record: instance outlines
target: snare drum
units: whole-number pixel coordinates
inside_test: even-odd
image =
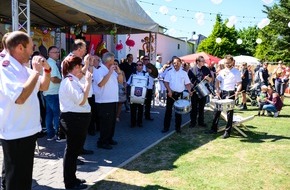
[[[202,98],[209,95],[210,93],[210,92],[207,87],[206,84],[209,85],[206,80],[201,81],[195,88],[196,93],[197,92],[199,98]]]
[[[226,111],[233,110],[235,106],[235,104],[234,100],[230,99],[223,99],[221,100],[217,100],[215,103],[215,110],[220,111]]]
[[[186,114],[190,112],[192,108],[191,109],[191,105],[190,101],[184,99],[180,99],[174,102],[174,108],[176,113],[181,114]]]
[[[190,98],[188,91],[187,92],[186,90],[182,92],[182,99],[184,99],[189,100]]]

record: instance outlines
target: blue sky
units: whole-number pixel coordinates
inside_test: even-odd
[[[223,14],[222,15],[223,20],[228,19],[232,16],[232,18],[236,28],[240,29],[245,27],[257,25],[262,19],[268,16],[261,11],[264,10],[263,4],[264,5],[272,6],[277,0],[136,0],[152,19],[160,25],[168,28],[167,34],[177,37],[184,37],[191,38],[194,30],[197,34],[201,34],[208,36],[212,31],[216,16],[217,13]],[[220,4],[212,3],[214,2],[220,1]],[[200,24],[196,21],[199,19]],[[160,12],[166,13],[168,14],[163,14]]]

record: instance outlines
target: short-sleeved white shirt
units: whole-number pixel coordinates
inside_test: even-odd
[[[109,70],[104,64],[100,64],[99,68],[94,70],[93,77],[93,82],[95,98],[95,102],[98,103],[107,103],[118,102],[119,100],[119,92],[118,81],[117,79],[118,75],[114,70],[107,82],[104,86],[100,87],[98,85],[109,72]]]
[[[60,72],[56,64],[56,61],[51,58],[48,58],[47,61],[51,68],[51,77],[58,77],[56,78],[62,79]],[[43,94],[44,96],[49,95],[57,95],[59,91],[60,83],[53,83],[51,80],[50,83],[48,90],[43,92]]]
[[[230,69],[226,68],[222,70],[221,70],[219,74],[216,79],[220,81],[220,86],[221,90],[228,91],[234,91],[235,89],[235,85],[240,82],[242,81],[241,76],[241,75],[238,69],[234,68]]]
[[[8,54],[7,54],[1,62],[0,60],[0,138],[3,139],[10,140],[22,138],[30,136],[35,134],[41,131],[40,117],[40,113],[39,101],[37,96],[40,86],[40,82],[41,78],[40,76],[32,93],[23,104],[16,104],[15,102],[22,92],[24,83],[28,80],[29,76],[35,71],[19,63],[18,61]],[[4,64],[4,60],[7,64]]]
[[[84,113],[88,113],[92,110],[89,104],[87,98],[85,104],[81,105],[79,104],[83,101],[84,95],[84,90],[83,85],[77,77],[71,74],[70,73],[67,77],[62,80],[59,91],[59,95],[60,107],[61,112],[69,112]]]
[[[185,87],[185,85],[190,84],[190,80],[187,73],[183,70],[180,68],[177,72],[174,68],[169,70],[168,71],[165,76],[164,80],[165,82],[169,82],[169,86],[171,90],[176,92],[180,92],[184,91]]]

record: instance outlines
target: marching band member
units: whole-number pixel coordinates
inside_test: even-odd
[[[83,77],[82,66],[82,59],[79,57],[73,55],[66,58],[63,62],[62,72],[65,77],[61,83],[59,92],[60,106],[61,113],[60,120],[63,130],[66,136],[67,142],[64,155],[64,161],[63,166],[65,189],[83,189],[87,188],[87,185],[83,184],[87,181],[76,178],[76,172],[77,158],[79,154],[81,154],[85,141],[88,128],[90,123],[91,115],[91,108],[88,102],[88,97],[91,86],[92,76],[90,72],[87,72],[85,76],[85,85],[80,81]],[[84,60],[87,63],[89,55],[87,55]]]
[[[137,126],[142,127],[143,108],[144,106],[141,104],[133,103],[130,104],[131,116],[131,128],[134,128],[136,125],[136,120],[137,122]],[[143,76],[147,78],[147,82],[149,77],[149,76],[147,72],[143,71],[143,65],[142,61],[137,61],[136,65],[137,65],[136,71],[131,75],[127,82],[128,86],[131,86],[133,81],[133,76],[135,75],[139,76]],[[136,114],[137,116],[137,121],[136,118]],[[140,93],[142,93],[141,91]],[[138,110],[138,114],[137,112]]]
[[[242,78],[241,80],[241,75],[238,69],[234,68],[234,60],[232,56],[231,55],[227,55],[226,57],[225,55],[225,64],[226,68],[220,71],[220,72],[216,79],[217,79],[216,86],[216,93],[221,99],[225,99],[229,98],[234,100],[237,96],[239,91],[241,91],[242,86],[241,84]],[[229,110],[228,112],[227,110],[227,123],[225,131],[223,138],[228,138],[230,135],[232,127],[233,119],[233,110]],[[206,133],[215,134],[217,133],[219,119],[220,117],[221,111],[217,111],[214,118],[212,125],[211,130]],[[237,85],[237,90],[235,93],[235,85]]]
[[[164,120],[164,127],[161,133],[165,133],[169,131],[172,115],[172,108],[175,100],[179,100],[177,99],[181,97],[185,85],[186,87],[191,96],[191,89],[190,82],[189,78],[187,74],[181,67],[181,59],[177,57],[176,57],[174,58],[173,59],[173,65],[174,69],[170,69],[166,74],[164,80],[164,84],[167,90],[167,99],[165,115]],[[175,129],[177,133],[181,133],[181,123],[182,119],[181,114],[175,113]]]
[[[188,75],[193,87],[192,89],[196,89],[195,88],[201,81],[205,80],[209,83],[212,81],[212,77],[210,71],[204,64],[205,64],[205,60],[203,56],[199,56],[196,60],[196,64],[193,68],[189,70]],[[192,109],[190,113],[191,123],[190,122],[190,127],[192,128],[196,126],[197,114],[198,116],[198,125],[202,127],[206,127],[206,125],[204,122],[204,109],[206,102],[207,96],[200,98],[199,97],[196,91],[194,91],[192,96],[191,97],[191,103]],[[207,88],[209,87],[208,85]]]
[[[145,119],[148,120],[152,121],[155,119],[150,116],[151,104],[153,94],[154,82],[154,78],[150,76],[149,75],[149,80],[147,88],[146,96],[145,101],[145,111],[144,116],[145,114]],[[149,73],[152,71],[146,67],[149,63],[150,65],[149,58],[146,54],[143,58],[143,70]]]
[[[38,56],[34,56],[32,60],[32,69],[25,66],[29,61],[29,59],[33,52],[33,42],[29,35],[20,31],[14,31],[9,34],[5,40],[8,53],[7,52],[0,64],[0,130],[0,136],[3,152],[2,184],[2,188],[9,190],[23,189],[27,190],[32,188],[32,180],[34,153],[37,136],[37,133],[41,131],[39,102],[37,96],[38,91],[43,91],[48,89],[51,75],[51,69],[45,58]],[[39,76],[41,72],[44,72],[43,76]]]

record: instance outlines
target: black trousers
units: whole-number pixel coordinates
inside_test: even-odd
[[[116,107],[117,103],[115,102],[111,103],[96,103],[97,115],[99,120],[100,130],[100,135],[99,139],[98,144],[108,144],[113,140],[114,132],[115,134],[116,115]]]
[[[234,110],[231,110],[227,111],[227,123],[225,131],[226,132],[230,134],[231,132],[232,127],[233,119]],[[222,111],[216,111],[212,125],[212,128],[210,128],[214,131],[217,131],[218,127],[218,123],[220,118],[221,112]],[[226,98],[231,96],[233,97],[229,98],[234,100],[236,98],[233,95],[236,93],[234,91],[230,91],[226,92],[227,91],[222,91],[221,96],[222,99],[226,99]]]
[[[71,112],[67,112],[65,113],[61,113],[60,119],[61,125],[66,136],[67,141],[66,142],[66,147],[64,152],[63,169],[64,182],[66,187],[71,187],[75,185],[76,183],[76,172],[77,166],[76,164],[77,158],[80,154],[83,148],[85,141],[87,132],[91,117],[91,113],[81,113]]]
[[[152,101],[153,90],[151,89],[147,89],[145,103],[145,114],[144,112],[145,118],[150,118],[151,100]]]
[[[136,125],[136,121],[137,121],[137,125],[142,124],[143,112],[143,108],[144,106],[140,104],[138,104],[132,103],[134,104],[130,104],[131,114],[131,125],[134,126]],[[136,117],[137,115],[137,119]]]
[[[172,108],[175,101],[171,98],[168,95],[167,97],[166,108],[164,120],[164,130],[169,130],[171,122],[172,114]],[[182,118],[181,114],[175,113],[175,129],[176,131],[180,131],[181,127]],[[181,97],[182,93],[174,92],[173,91],[172,97],[176,100],[177,100]]]
[[[195,91],[191,97],[191,103],[192,109],[190,115],[191,121],[191,125],[196,125],[197,116],[198,114],[198,124],[203,124],[204,122],[204,109],[206,102],[206,100],[207,96],[203,97],[204,98],[199,98],[196,92],[195,94]]]
[[[92,97],[88,98],[89,105],[91,106],[91,115],[92,113],[90,123],[88,128],[88,132],[94,133],[98,128],[99,130],[98,121],[96,110],[95,96],[93,94]]]
[[[32,186],[32,181],[33,165],[34,159],[35,143],[37,138],[37,134],[28,137],[12,140],[7,140],[1,139],[2,146],[3,152],[3,166],[2,170],[5,171],[4,181],[5,185],[1,184],[5,186],[5,190],[31,190]]]

